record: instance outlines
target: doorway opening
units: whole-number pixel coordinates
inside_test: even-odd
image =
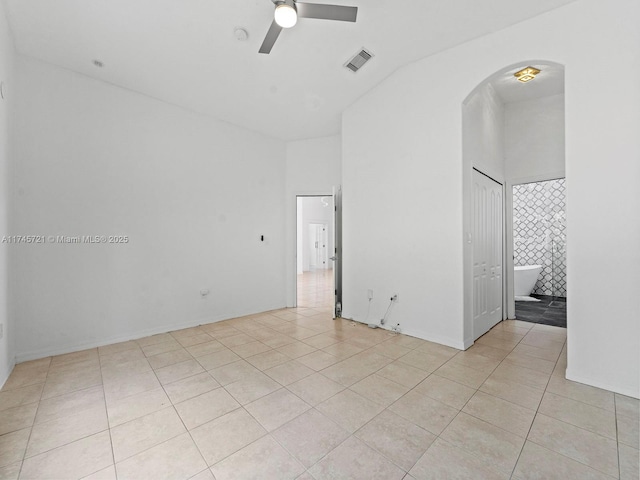
[[[518,320],[566,328],[566,229],[565,178],[514,185],[512,189],[513,201],[513,246],[515,315]]]
[[[504,68],[485,79],[469,94],[462,104],[463,169],[464,287],[464,344],[467,349],[487,326],[477,313],[479,304],[486,292],[478,285],[477,266],[474,258],[477,254],[483,231],[474,231],[477,214],[475,200],[475,172],[480,171],[503,185],[502,239],[495,236],[497,246],[499,241],[503,245],[502,319],[518,319],[514,291],[516,271],[515,266],[532,266],[515,262],[513,188],[517,185],[565,178],[564,89],[564,66],[555,62],[540,60],[527,60]],[[529,65],[540,72],[533,80],[523,83],[514,74]],[[551,309],[564,307],[562,293],[552,293],[547,307]],[[553,244],[554,268],[559,256],[564,256],[564,242]],[[534,309],[532,305],[523,309]],[[519,308],[520,317],[524,310]]]
[[[335,252],[334,237],[335,212],[334,199],[333,195],[314,195],[306,196],[298,195],[297,199],[296,230],[296,306],[300,308],[311,308],[326,311],[333,311],[335,302],[334,269],[333,252]]]

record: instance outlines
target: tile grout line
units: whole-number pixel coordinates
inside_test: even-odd
[[[620,446],[618,426],[617,398],[614,392],[613,398],[614,402],[614,417],[616,433],[616,451],[617,455],[618,473],[618,478],[621,478],[622,472],[621,473],[620,450]]]
[[[105,411],[107,422],[107,428],[109,435],[109,439],[111,451],[111,455],[113,468],[116,479],[118,479],[118,472],[116,466],[114,449],[113,445],[113,441],[111,429],[111,424],[109,418],[108,412],[107,397],[106,392],[104,386],[104,377],[102,367],[102,359],[100,355],[98,349],[98,356],[100,368],[101,382],[102,391],[104,400]]]
[[[523,452],[526,444],[529,440],[529,436],[533,427],[534,423],[547,390],[549,384],[553,375],[553,372],[557,366],[559,362],[562,355],[562,350],[554,366],[554,369],[548,379],[544,389],[543,394],[537,407],[535,411],[534,416],[525,437],[524,436],[525,440],[521,448],[516,461],[512,470],[510,478],[513,479],[519,462]],[[566,344],[566,339],[563,344],[563,350]]]

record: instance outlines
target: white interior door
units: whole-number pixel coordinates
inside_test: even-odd
[[[474,340],[481,336],[502,319],[503,269],[502,265],[503,253],[503,186],[474,169],[473,174],[473,316]]]
[[[328,230],[326,224],[311,223],[309,224],[310,256],[310,270],[313,271],[316,269],[324,269],[328,268]]]

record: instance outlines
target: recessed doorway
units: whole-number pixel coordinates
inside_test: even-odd
[[[333,310],[335,299],[333,254],[335,250],[334,241],[334,200],[333,195],[297,196],[296,249],[296,307],[301,308],[328,309]]]
[[[513,200],[513,248],[515,316],[518,320],[555,326],[566,328],[566,298],[567,294],[566,269],[566,225],[565,178],[555,179],[514,185],[512,190]]]

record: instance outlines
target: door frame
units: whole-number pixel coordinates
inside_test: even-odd
[[[566,179],[566,172],[562,171],[523,177],[519,177],[508,181],[505,185],[508,193],[505,197],[505,205],[506,209],[505,213],[506,253],[506,257],[505,268],[510,272],[506,286],[507,318],[512,319],[516,319],[515,312],[514,279],[514,253],[513,216],[513,187],[517,185],[542,182],[562,179]]]
[[[334,187],[332,191],[295,192],[293,195],[293,235],[292,250],[293,264],[291,272],[293,275],[293,281],[290,288],[292,302],[292,307],[294,308],[298,307],[297,300],[297,263],[298,251],[297,242],[298,220],[298,210],[297,208],[298,198],[303,197],[330,197],[333,199],[334,209],[332,217],[332,221],[334,226],[334,237],[336,234],[336,206],[335,191],[341,191],[341,187]],[[336,287],[335,271],[336,265],[335,262],[333,266],[334,272],[334,290]],[[328,252],[329,256],[333,256],[332,252]],[[336,245],[334,242],[334,250],[336,249]]]

